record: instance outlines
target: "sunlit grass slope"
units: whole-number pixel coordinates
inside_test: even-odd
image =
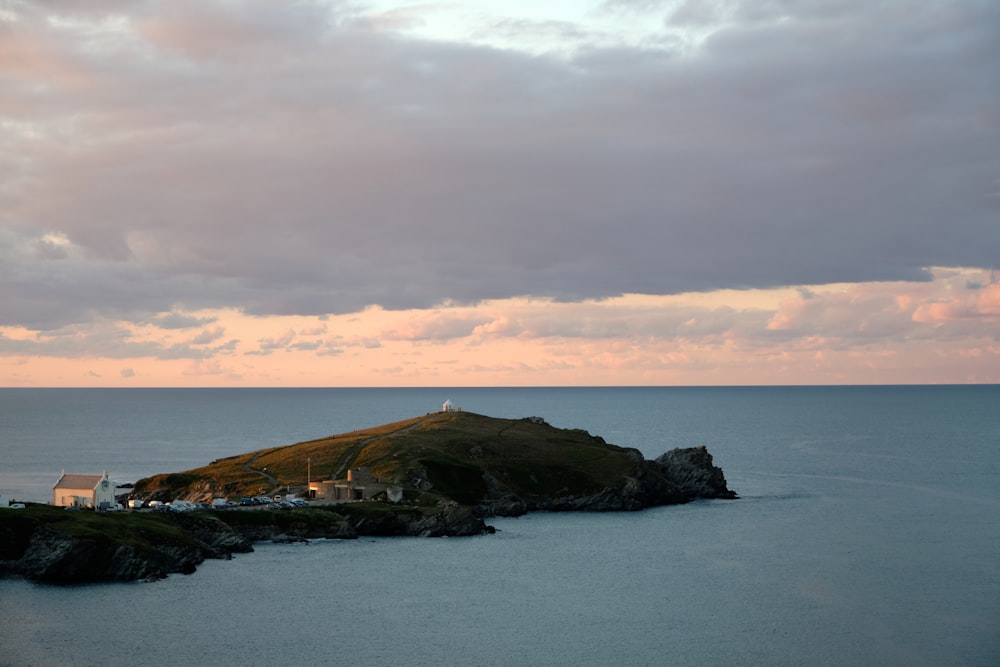
[[[502,488],[521,497],[586,494],[617,483],[639,463],[636,452],[608,444],[582,430],[556,428],[534,419],[500,419],[467,412],[438,413],[286,446],[270,448],[217,460],[203,467],[179,473],[159,475],[139,481],[134,492],[144,497],[178,498],[261,495],[288,489],[303,492],[309,475],[312,480],[344,478],[348,468],[365,467],[381,479],[406,486],[414,472],[424,473],[437,492],[466,504],[478,502],[487,489],[486,475]]]

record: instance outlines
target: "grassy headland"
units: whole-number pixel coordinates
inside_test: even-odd
[[[465,412],[433,414],[370,428],[280,447],[274,447],[220,459],[197,469],[146,478],[137,482],[132,496],[166,501],[176,498],[204,501],[216,496],[233,497],[267,494],[287,489],[299,492],[305,490],[308,474],[312,480],[343,478],[348,468],[365,467],[385,481],[406,486],[414,476],[426,475],[435,492],[463,504],[476,504],[489,491],[486,479],[491,477],[504,491],[519,496],[583,495],[615,485],[637,465],[636,452],[604,443],[602,439],[577,429],[559,429],[534,419],[501,419]]]

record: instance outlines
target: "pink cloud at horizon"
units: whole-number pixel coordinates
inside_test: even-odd
[[[109,322],[54,331],[0,330],[0,384],[11,386],[319,386],[749,384],[990,383],[1000,382],[1000,311],[997,307],[1000,284],[982,270],[935,269],[933,281],[917,283],[875,283],[665,296],[631,295],[597,301],[566,303],[535,299],[506,299],[472,305],[393,311],[373,307],[351,315],[254,317],[235,311],[174,312],[142,323]],[[163,329],[155,323],[171,317],[193,327]]]

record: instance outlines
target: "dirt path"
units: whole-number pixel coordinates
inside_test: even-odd
[[[341,479],[361,452],[365,446],[381,438],[392,437],[420,426],[429,417],[425,416],[410,425],[388,433],[361,440],[343,454],[332,474],[330,479]],[[266,480],[273,490],[283,485],[277,478],[267,473],[266,468],[260,469],[251,466],[260,455],[267,452],[261,452],[242,465],[244,469],[261,476]]]
[[[360,441],[343,454],[337,466],[331,475],[331,479],[340,479],[351,466],[365,446],[379,439],[383,438],[392,437],[409,431],[421,425],[428,417],[426,416],[419,419],[410,425],[388,433],[376,436]]]
[[[257,454],[251,459],[243,465],[243,468],[248,471],[259,475],[265,478],[271,486],[272,490],[277,488],[280,484],[277,478],[267,473],[266,468],[260,469],[252,468],[251,466],[261,454]]]

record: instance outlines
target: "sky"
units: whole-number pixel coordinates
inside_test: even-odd
[[[472,386],[1000,383],[1000,4],[992,0],[655,0],[451,2],[216,0],[0,0],[0,386]]]

